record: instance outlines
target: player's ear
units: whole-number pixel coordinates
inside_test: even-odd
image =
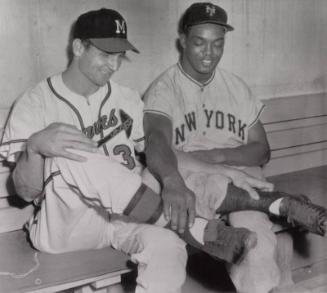
[[[81,40],[79,39],[74,39],[72,43],[72,51],[74,55],[78,57],[82,55],[85,49],[85,48]]]
[[[180,45],[184,50],[186,47],[186,35],[183,33],[182,32],[179,36],[179,41]]]

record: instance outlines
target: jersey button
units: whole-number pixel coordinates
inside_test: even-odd
[[[204,134],[202,135],[206,135],[206,131],[201,132]]]
[[[205,108],[205,104],[203,104],[202,107]]]

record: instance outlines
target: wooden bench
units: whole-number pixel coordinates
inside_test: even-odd
[[[26,234],[22,229],[23,225],[33,212],[33,205],[22,205],[17,199],[9,179],[9,170],[7,166],[2,165],[0,168],[0,293],[35,292],[56,292],[74,288],[70,292],[82,293],[97,292],[110,292],[110,286],[116,284],[120,283],[122,274],[129,272],[131,270],[128,266],[129,258],[124,254],[109,247],[104,249],[83,251],[60,254],[49,254],[40,252],[33,249],[26,238]]]

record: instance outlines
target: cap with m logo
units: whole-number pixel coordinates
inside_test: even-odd
[[[139,52],[127,39],[127,27],[126,22],[122,15],[116,11],[111,9],[103,8],[99,10],[90,11],[79,16],[74,26],[72,36],[83,40],[88,39],[99,49],[110,53],[114,53],[123,52],[129,50],[139,53]]]

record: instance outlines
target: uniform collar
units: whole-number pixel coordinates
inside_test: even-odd
[[[202,88],[209,84],[214,78],[215,74],[215,70],[209,79],[204,83],[201,83],[196,80],[191,76],[187,73],[185,72],[180,62],[178,62],[177,65],[180,70],[184,76],[200,87]]]

